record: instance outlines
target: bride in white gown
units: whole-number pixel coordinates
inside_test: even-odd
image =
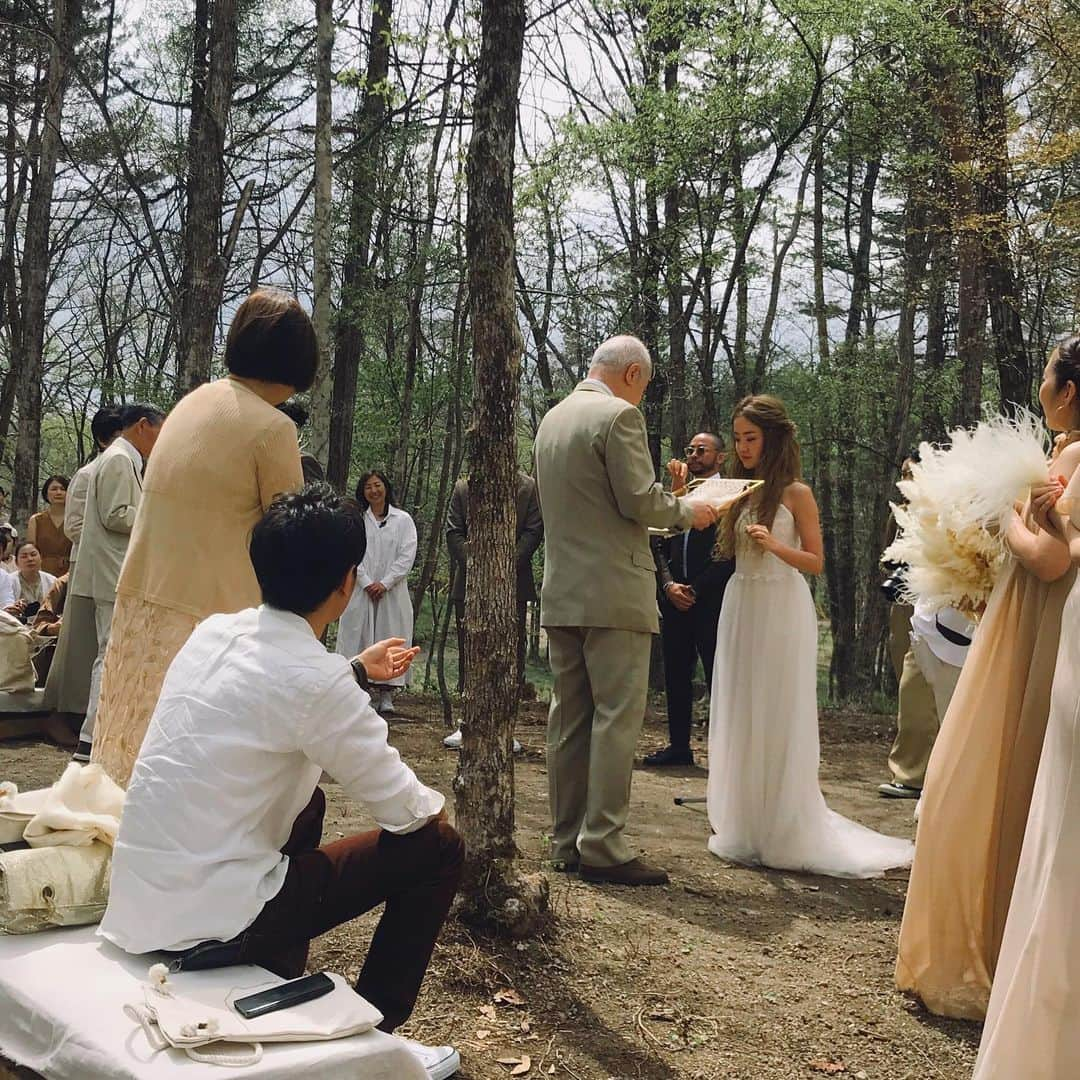
[[[709,746],[708,813],[713,833],[708,844],[711,853],[730,861],[847,877],[871,877],[912,862],[914,847],[909,841],[879,834],[828,809],[818,785],[819,741],[816,695],[817,619],[810,591],[802,573],[820,574],[824,564],[818,510],[811,489],[800,481],[800,455],[794,427],[779,399],[760,395],[743,399],[735,409],[733,425],[739,475],[761,479],[763,484],[733,508],[718,532],[720,546],[735,553],[736,570],[727,587],[720,616],[712,682]]]

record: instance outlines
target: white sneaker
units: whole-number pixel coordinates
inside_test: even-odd
[[[428,1046],[417,1041],[397,1036],[426,1070],[430,1080],[445,1080],[459,1071],[461,1062],[459,1053],[452,1046]]]
[[[443,739],[443,745],[447,748],[457,750],[461,750],[462,738],[462,733],[460,728]],[[513,739],[513,750],[514,754],[521,753],[523,748],[519,740]]]
[[[393,705],[393,696],[391,692],[382,690],[376,710],[380,716],[386,717],[396,715]]]

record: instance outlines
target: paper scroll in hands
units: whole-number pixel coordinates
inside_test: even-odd
[[[724,513],[746,492],[760,486],[762,481],[753,479],[737,478],[729,478],[715,476],[691,481],[686,488],[675,492],[687,503],[703,503],[712,507],[720,513]],[[666,530],[650,529],[648,532],[659,535],[671,535],[680,530]]]

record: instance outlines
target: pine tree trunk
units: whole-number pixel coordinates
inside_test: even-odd
[[[518,93],[525,26],[524,0],[482,0],[481,39],[467,168],[468,204],[466,235],[474,372],[474,411],[470,442],[469,514],[471,559],[466,589],[466,677],[462,749],[455,783],[457,822],[469,853],[461,893],[463,918],[519,936],[535,931],[547,909],[548,885],[542,876],[524,877],[515,865],[514,816],[513,726],[517,710],[514,543],[517,448],[516,425],[522,346],[515,303],[513,176]]]
[[[183,237],[183,265],[179,288],[178,368],[176,393],[178,398],[210,378],[213,349],[227,263],[220,243],[225,179],[224,147],[236,64],[238,14],[237,0],[197,0],[194,39],[191,114],[188,143],[186,218]]]
[[[37,162],[28,197],[21,277],[22,315],[19,339],[20,350],[12,355],[19,418],[16,437],[11,516],[21,534],[38,501],[44,342],[49,271],[51,214],[57,165],[61,144],[61,127],[64,99],[70,75],[70,61],[77,23],[82,13],[81,0],[55,0],[53,12],[53,39],[49,52],[47,97]]]
[[[358,371],[364,348],[364,322],[373,286],[371,270],[371,232],[375,206],[378,165],[381,154],[381,131],[386,108],[385,86],[389,70],[391,35],[392,0],[376,0],[372,8],[368,63],[364,94],[359,111],[356,139],[351,165],[349,223],[335,342],[327,471],[327,480],[340,490],[345,490],[351,463]]]
[[[313,323],[319,348],[319,368],[310,395],[310,419],[307,431],[308,449],[325,468],[329,445],[330,409],[332,378],[331,294],[332,290],[331,252],[332,244],[332,66],[334,39],[332,0],[316,0],[316,110],[315,133],[313,251]]]

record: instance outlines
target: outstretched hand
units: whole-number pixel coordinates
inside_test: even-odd
[[[404,648],[405,638],[390,638],[376,643],[361,652],[357,658],[363,666],[370,682],[375,683],[386,682],[400,677],[407,672],[413,660],[420,652],[420,647]]]
[[[690,529],[707,529],[711,525],[715,525],[720,513],[715,506],[709,506],[707,503],[697,502],[694,505],[694,519],[690,524]]]

